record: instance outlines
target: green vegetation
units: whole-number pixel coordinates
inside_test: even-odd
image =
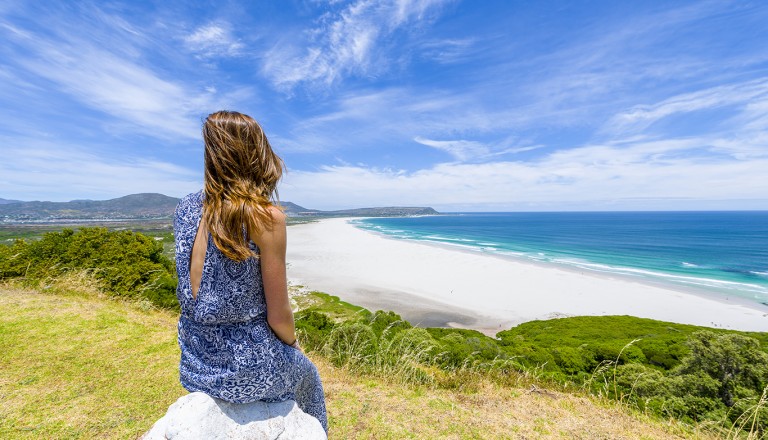
[[[369,311],[318,291],[293,295],[297,306],[296,323],[304,349],[321,357],[332,365],[358,375],[431,388],[475,392],[487,380],[499,387],[541,386],[605,397],[657,416],[685,421],[693,426],[704,424],[759,436],[768,435],[768,333],[746,333],[662,322],[625,316],[569,318],[529,322],[499,333],[495,339],[473,330],[434,328],[415,328],[392,311]],[[47,290],[59,290],[68,285],[175,310],[178,306],[175,295],[176,282],[173,263],[165,256],[159,240],[128,230],[110,231],[105,228],[86,228],[45,233],[39,240],[18,240],[10,246],[0,246],[0,279]],[[3,342],[12,334],[3,328]]]
[[[645,412],[694,424],[707,423],[729,430],[751,432],[760,438],[768,432],[768,334],[717,330],[625,316],[581,317],[529,322],[499,333],[495,339],[473,330],[437,328],[416,329],[393,312],[368,312],[322,293],[309,292],[297,301],[305,306],[296,316],[304,347],[321,354],[336,366],[379,377],[397,377],[408,383],[433,385],[444,388],[472,387],[480,376],[506,386],[518,386],[524,383],[543,383],[566,390],[587,392],[622,402]]]
[[[17,240],[12,246],[0,246],[0,280],[12,278],[22,278],[32,285],[46,285],[47,280],[59,277],[71,272],[90,271],[107,293],[122,297],[147,300],[160,307],[173,308],[178,307],[175,291],[176,281],[174,264],[163,252],[163,245],[156,240],[143,234],[130,231],[109,231],[105,228],[82,228],[76,232],[67,228],[59,232],[46,232],[40,240],[33,241]]]
[[[72,291],[73,281],[70,277],[56,282],[43,294],[33,291],[0,286],[0,363],[2,370],[0,389],[4,404],[0,408],[0,439],[92,439],[96,438],[135,439],[157,420],[177,398],[186,393],[178,383],[178,347],[173,324],[177,318],[174,312],[143,307],[138,303],[100,299],[97,291],[87,284],[75,283],[76,291]]]
[[[103,298],[86,277],[68,276],[54,281],[45,292],[0,285],[0,394],[3,398],[0,414],[0,439],[136,439],[164,414],[170,404],[186,393],[178,383],[179,350],[176,341],[177,314],[171,311],[145,307],[146,304]],[[674,421],[658,421],[599,399],[550,391],[498,386],[485,382],[477,383],[474,391],[404,383],[397,377],[383,378],[334,367],[318,353],[309,353],[323,379],[329,416],[330,439],[451,439],[566,438],[709,439],[708,433],[686,430]]]
[[[614,369],[614,397],[628,400],[642,409],[648,409],[655,413],[693,422],[719,420],[757,432],[759,436],[768,433],[768,408],[765,403],[768,390],[768,353],[762,351],[756,339],[733,333],[720,333],[704,330],[693,334],[686,343],[689,351],[681,360],[680,364],[665,374],[638,363],[621,365]]]
[[[57,232],[64,228],[60,226],[46,226],[36,225],[32,226],[28,225],[0,225],[0,243],[9,245],[19,239],[30,240],[36,240],[42,238],[43,234],[47,232]]]
[[[746,414],[752,414],[752,422],[746,427],[762,434],[768,432],[768,411],[764,401],[768,383],[768,333],[727,331],[624,316],[605,317],[578,317],[548,321],[528,322],[498,334],[501,344],[509,354],[518,356],[526,366],[541,365],[547,376],[560,381],[571,381],[596,393],[630,403],[641,409],[666,417],[673,417],[694,423],[706,421],[730,425],[743,423],[739,418]]]
[[[312,223],[317,221],[317,219],[309,217],[302,217],[290,216],[290,215],[286,218],[286,222],[287,226],[289,226],[308,223]]]
[[[60,232],[65,229],[77,230],[81,228],[96,227],[102,227],[112,231],[131,231],[140,233],[153,238],[163,244],[163,254],[172,260],[174,256],[174,242],[171,219],[166,220],[147,220],[125,221],[95,222],[84,224],[67,225],[53,224],[0,224],[0,244],[12,245],[17,240],[33,241],[42,239],[45,233],[52,232]]]
[[[679,364],[681,357],[688,353],[686,342],[693,334],[707,328],[697,326],[671,323],[627,316],[583,317],[527,322],[497,334],[502,344],[516,354],[526,354],[527,362],[549,363],[548,371],[570,373],[580,370],[591,373],[601,362],[615,360],[619,353],[630,341],[639,340],[630,347],[626,348],[622,354],[621,363],[637,362],[668,370]],[[717,332],[736,333],[757,339],[762,345],[764,350],[768,350],[768,333],[746,332],[733,332],[725,330],[712,330]],[[569,365],[568,360],[578,358],[583,367]]]

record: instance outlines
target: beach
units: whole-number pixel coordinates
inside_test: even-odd
[[[572,316],[625,315],[694,325],[751,331],[768,331],[768,307],[741,299],[720,297],[695,290],[649,283],[642,280],[525,261],[518,259],[416,241],[388,238],[380,234],[362,230],[348,223],[349,219],[333,218],[288,227],[288,279],[292,284],[338,296],[343,300],[374,310],[392,310],[416,326],[446,326],[476,329],[491,335],[526,321]]]

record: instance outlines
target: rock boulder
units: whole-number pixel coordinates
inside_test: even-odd
[[[327,438],[322,426],[317,419],[305,413],[292,401],[273,403],[257,402],[246,404],[234,404],[215,399],[203,393],[195,392],[182,397],[170,406],[166,415],[157,421],[151,429],[143,436],[141,440],[164,440],[168,439],[183,440],[254,440],[258,439],[281,440],[297,439],[318,440]]]

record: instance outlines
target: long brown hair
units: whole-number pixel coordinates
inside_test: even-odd
[[[236,261],[242,261],[254,255],[249,247],[246,233],[251,232],[257,233],[272,228],[272,216],[269,209],[277,198],[276,186],[282,175],[284,163],[273,151],[260,125],[251,116],[231,111],[220,111],[210,114],[205,120],[202,131],[205,147],[204,160],[205,164],[204,185],[203,218],[216,246],[229,258]]]

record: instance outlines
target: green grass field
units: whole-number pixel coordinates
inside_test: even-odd
[[[0,397],[0,439],[135,439],[148,430],[174,400],[186,393],[178,383],[176,332],[177,314],[148,306],[147,302],[127,302],[105,297],[86,281],[63,278],[43,292],[8,285],[0,286]],[[336,368],[317,353],[309,353],[324,379],[332,439],[410,439],[439,438],[470,439],[541,438],[635,438],[639,439],[710,438],[705,432],[697,432],[678,423],[655,420],[609,401],[549,390],[533,385],[506,387],[476,378],[466,386],[449,389],[403,383],[399,378],[359,374],[344,368]],[[297,302],[329,300],[330,309],[341,307],[330,297],[306,295]]]

